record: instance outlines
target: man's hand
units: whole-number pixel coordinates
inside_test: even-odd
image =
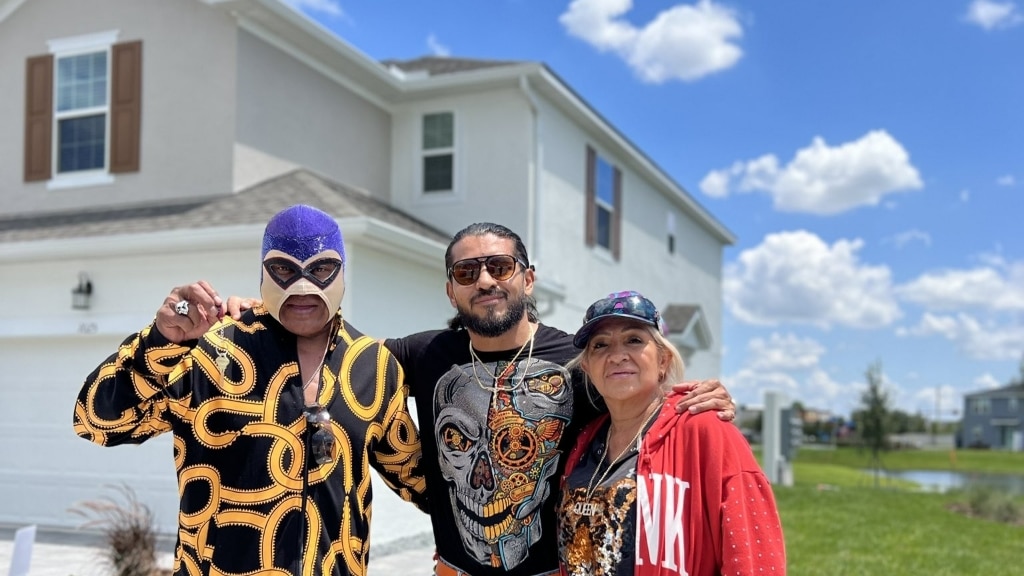
[[[225,315],[225,304],[212,287],[204,280],[192,284],[173,288],[156,314],[155,325],[158,331],[171,342],[179,343],[200,338],[217,322]]]
[[[242,313],[255,307],[262,305],[262,300],[251,298],[245,298],[233,295],[228,298],[226,305],[227,314],[236,320],[240,319]]]
[[[717,410],[717,415],[720,420],[731,421],[735,419],[735,412],[736,406],[731,396],[719,380],[688,381],[671,386],[673,391],[684,394],[684,398],[676,404],[676,413],[682,413],[687,410],[693,414],[712,409]]]

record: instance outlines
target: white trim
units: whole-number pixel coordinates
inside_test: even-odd
[[[6,2],[0,3],[0,22],[3,22],[6,18],[20,7],[26,0],[11,0]]]
[[[81,53],[86,53],[106,50],[118,40],[119,30],[115,30],[50,40],[47,41],[50,53],[60,57],[69,56]]]
[[[57,190],[79,188],[110,185],[115,183],[115,177],[104,170],[91,170],[89,171],[76,171],[60,173],[55,172],[53,177],[46,184],[48,190]]]

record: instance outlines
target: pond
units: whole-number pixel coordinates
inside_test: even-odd
[[[880,472],[880,479],[899,479],[917,483],[923,490],[942,492],[952,489],[966,489],[976,487],[990,487],[1000,491],[1018,495],[1024,495],[1024,475],[1002,474],[990,474],[969,472],[916,470],[888,471],[884,470]],[[866,474],[873,475],[874,470],[865,470]]]

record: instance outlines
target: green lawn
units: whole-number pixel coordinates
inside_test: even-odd
[[[993,576],[1024,574],[1024,526],[1015,526],[966,517],[948,510],[949,504],[964,497],[953,494],[920,493],[905,483],[886,482],[877,487],[871,477],[861,471],[868,466],[869,456],[852,448],[835,451],[800,450],[794,466],[794,487],[775,486],[775,492],[786,537],[789,576],[832,575],[964,576],[977,575]],[[956,451],[955,470],[1024,473],[1024,453]],[[887,469],[951,469],[949,453],[921,451],[884,453],[882,461]]]

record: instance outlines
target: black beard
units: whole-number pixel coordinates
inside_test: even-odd
[[[490,313],[483,317],[474,315],[460,305],[458,308],[459,316],[465,328],[484,337],[498,337],[513,329],[524,317],[526,309],[525,297],[514,298],[508,296],[506,312],[500,316]],[[496,289],[490,293],[499,293]]]

